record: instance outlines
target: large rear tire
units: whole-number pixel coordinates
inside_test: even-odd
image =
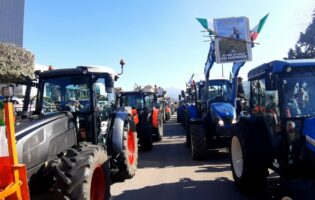
[[[101,147],[96,145],[86,145],[76,148],[72,148],[67,151],[66,154],[56,161],[57,163],[55,168],[55,172],[56,180],[51,189],[53,192],[53,199],[76,200],[80,200],[84,199],[91,200],[106,200],[110,199],[110,174],[109,163],[105,161],[107,161],[107,154],[105,150]]]
[[[249,193],[256,191],[263,190],[266,185],[266,178],[268,174],[267,167],[267,163],[266,156],[268,153],[268,145],[266,141],[261,134],[257,134],[258,131],[246,127],[241,125],[232,130],[232,136],[230,150],[231,167],[234,180],[236,185],[243,191]]]
[[[132,178],[134,176],[137,169],[138,159],[138,144],[137,133],[133,122],[131,119],[127,119],[124,124],[123,135],[123,151],[112,161],[114,162],[116,167],[118,167],[118,171],[116,171],[112,174],[112,178],[115,180],[120,180],[118,181],[124,180],[128,178]]]
[[[191,150],[192,158],[195,160],[202,160],[206,159],[208,150],[207,145],[206,131],[202,124],[190,124],[191,143]]]

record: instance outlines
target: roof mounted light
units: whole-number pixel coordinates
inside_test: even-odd
[[[120,61],[121,69],[121,73],[117,74],[120,75],[124,74],[123,73],[123,68],[125,64],[125,63],[124,59],[121,59]]]
[[[88,70],[87,69],[83,69],[82,72],[82,73],[86,75],[88,72]]]

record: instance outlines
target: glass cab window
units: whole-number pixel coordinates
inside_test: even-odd
[[[279,99],[278,90],[266,90],[265,84],[265,80],[264,79],[261,79],[257,80],[251,81],[250,86],[252,99],[251,97],[251,110],[252,114],[259,114],[266,115],[270,114],[278,118],[280,117],[279,103]]]
[[[298,76],[297,74],[293,75],[293,74],[283,79],[284,102],[285,108],[285,114],[287,118],[304,117],[315,117],[315,104],[312,102],[315,102],[315,92],[314,94],[315,76],[313,72],[302,71]]]
[[[252,113],[273,113],[279,116],[279,102],[278,91],[276,90],[266,90],[265,84],[265,80],[263,79],[259,79],[261,80],[255,80],[251,82],[251,96],[252,94],[251,103],[251,108]]]
[[[264,79],[259,79],[261,80],[255,80],[251,82],[251,112],[254,113],[260,113],[265,111],[265,104],[266,100],[265,95],[266,91],[265,90],[265,83]]]
[[[148,94],[150,95],[146,95],[145,98],[145,103],[146,107],[151,108],[153,108],[154,104],[154,95],[152,94]]]
[[[276,130],[279,126],[280,122],[280,118],[279,101],[278,90],[266,90],[265,83],[265,79],[258,79],[260,80],[255,80],[251,81],[250,85],[251,95],[251,113],[254,115],[263,117],[266,123],[271,130]]]
[[[121,104],[123,106],[131,106],[133,108],[140,108],[140,109],[144,107],[143,95],[141,94],[135,93],[133,94],[126,94],[122,95],[122,99]]]
[[[232,94],[231,84],[227,81],[223,81],[219,80],[217,81],[209,81],[208,92],[210,102],[211,101],[231,101],[231,92]]]
[[[93,86],[95,93],[96,106],[97,108],[102,110],[103,109],[106,107],[111,107],[111,106],[114,102],[114,98],[115,94],[113,93],[107,93],[106,91],[105,78],[98,78],[94,84]]]
[[[43,86],[44,91],[42,95],[43,95],[42,100],[43,101],[42,108],[42,113],[54,112],[58,110],[65,110],[73,112],[89,112],[90,98],[89,100],[90,92],[88,86],[88,79],[85,77],[74,76],[72,77],[61,77],[50,79],[45,80]]]

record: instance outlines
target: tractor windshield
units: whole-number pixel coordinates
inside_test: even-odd
[[[314,117],[315,115],[315,72],[314,68],[306,68],[300,69],[295,71],[289,72],[287,76],[283,79],[284,101],[285,105],[286,117],[290,118],[297,117]]]
[[[208,82],[208,86],[209,96],[210,101],[224,101],[228,102],[231,101],[232,90],[230,82],[226,80],[211,80]]]
[[[88,86],[88,77],[80,76],[71,76],[66,77],[56,77],[48,79],[43,80],[42,109],[42,113],[53,112],[60,110],[65,110],[73,112],[88,112],[90,107],[90,90]]]
[[[140,108],[140,109],[144,108],[144,103],[143,96],[142,94],[132,93],[130,94],[122,94],[121,101],[121,106],[131,106],[133,108]]]

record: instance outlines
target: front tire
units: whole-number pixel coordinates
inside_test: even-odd
[[[195,160],[203,160],[206,158],[208,149],[207,146],[206,130],[205,129],[202,125],[203,124],[190,124],[191,143],[191,150],[192,158]]]
[[[236,129],[232,130],[232,136],[230,150],[231,167],[234,180],[236,185],[242,190],[249,193],[255,191],[263,190],[266,185],[266,178],[268,174],[266,160],[264,154],[268,154],[268,150],[264,151],[265,147],[267,147],[266,141],[252,130],[251,131],[245,127],[239,127]]]
[[[138,145],[137,132],[135,131],[135,127],[131,119],[127,119],[129,120],[125,120],[123,134],[123,150],[114,161],[116,166],[118,167],[118,171],[113,173],[112,174],[113,179],[116,180],[123,180],[128,178],[132,178],[134,176],[137,169],[138,157]]]

